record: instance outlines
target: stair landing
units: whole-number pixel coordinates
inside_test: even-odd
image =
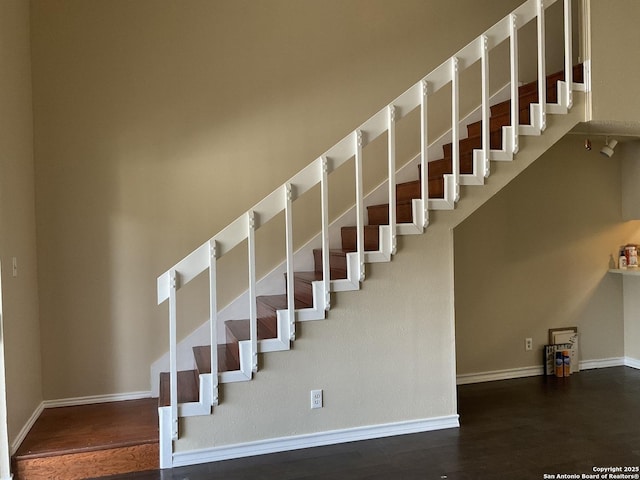
[[[51,479],[72,480],[158,469],[159,465],[157,398],[45,409],[36,422],[12,459],[13,472],[17,480],[30,480]]]

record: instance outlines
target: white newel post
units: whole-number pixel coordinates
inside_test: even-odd
[[[482,154],[483,174],[486,179],[490,174],[490,161],[489,157],[490,153],[490,95],[489,74],[488,39],[487,35],[482,35],[480,43],[481,47],[481,73],[482,117]]]
[[[388,176],[389,212],[388,216],[389,226],[389,243],[391,247],[391,254],[395,255],[397,251],[396,212],[396,182],[395,178],[396,162],[396,115],[395,106],[391,105],[388,108]]]
[[[564,0],[564,29],[565,51],[565,95],[567,106],[570,109],[573,103],[572,85],[573,81],[573,65],[572,30],[571,0]]]
[[[426,80],[421,80],[421,102],[420,106],[421,122],[421,156],[420,161],[421,183],[421,190],[423,223],[423,227],[427,228],[429,221],[429,199],[428,176],[428,105],[429,85]]]
[[[355,132],[355,164],[356,198],[357,232],[357,242],[358,268],[359,268],[358,277],[361,282],[365,280],[364,244],[364,204],[362,164],[363,136],[361,129]]]
[[[459,142],[460,138],[459,125],[459,59],[453,56],[451,60],[452,76],[452,131],[452,171],[454,178],[455,189],[454,192],[454,202],[458,202],[460,197],[460,163]]]
[[[286,249],[286,260],[287,282],[286,288],[287,294],[287,306],[288,314],[289,334],[288,336],[291,341],[295,340],[295,326],[294,269],[294,262],[292,216],[292,202],[293,196],[291,183],[286,183],[284,187],[285,221]]]
[[[510,75],[511,97],[511,116],[512,138],[512,153],[517,153],[519,148],[518,142],[519,118],[519,100],[518,77],[518,37],[517,16],[511,13],[510,18]]]
[[[209,247],[210,256],[209,261],[209,276],[210,298],[210,342],[211,347],[210,352],[211,374],[211,402],[212,406],[218,405],[218,386],[219,382],[218,375],[219,370],[217,352],[218,339],[217,335],[217,246],[215,240],[209,240]]]
[[[321,189],[322,243],[322,266],[324,290],[324,310],[330,310],[330,260],[329,235],[328,182],[328,159],[323,156],[320,163],[321,173]]]
[[[170,352],[170,397],[171,419],[171,436],[172,440],[178,440],[178,391],[177,368],[177,331],[176,327],[177,317],[177,271],[171,268],[169,278],[170,283],[169,288],[169,330]]]
[[[251,355],[251,368],[253,372],[257,372],[258,367],[257,330],[257,305],[255,259],[255,214],[252,210],[247,213],[247,229],[248,251],[249,296],[250,303],[249,308]]]
[[[543,0],[538,0],[537,7],[537,30],[538,52],[538,99],[540,107],[540,116],[539,120],[540,126],[540,130],[544,131],[546,127],[546,64],[545,41],[545,9]]]

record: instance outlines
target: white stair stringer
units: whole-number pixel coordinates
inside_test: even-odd
[[[180,417],[210,415],[212,412],[213,399],[211,397],[211,386],[212,374],[199,374],[199,402],[194,402],[182,403],[178,405],[178,412]]]
[[[296,309],[296,321],[305,321],[324,320],[326,317],[326,311],[324,307],[324,297],[325,299],[324,285],[324,281],[312,281],[313,308]]]
[[[569,101],[567,97],[566,82],[564,81],[557,81],[557,103],[548,103],[546,106],[546,112],[549,114],[564,114],[568,113],[569,105]]]
[[[519,125],[518,130],[519,135],[535,136],[540,136],[543,130],[540,124],[540,120],[541,106],[539,103],[531,103],[529,107],[530,109],[530,116],[531,124],[527,125]]]
[[[455,176],[451,174],[444,174],[444,198],[437,198],[428,200],[429,210],[451,210],[455,209],[456,202],[454,197],[455,195]]]
[[[415,235],[424,233],[426,226],[424,223],[423,206],[424,204],[422,199],[412,199],[412,223],[401,223],[396,225],[396,231],[397,235]]]
[[[357,252],[350,252],[346,254],[347,272],[347,279],[341,279],[331,280],[331,292],[348,291],[360,290],[360,282],[357,273],[359,270],[359,260]]]
[[[390,239],[390,225],[379,225],[379,251],[368,251],[364,252],[365,263],[382,263],[391,261],[392,249]]]
[[[290,344],[293,339],[290,332],[289,311],[287,310],[277,310],[276,312],[277,338],[261,339],[258,340],[258,352],[263,353],[279,351],[285,351],[290,349]]]
[[[239,341],[238,343],[240,362],[240,369],[235,371],[219,372],[219,383],[233,383],[237,382],[250,381],[253,373],[252,369],[251,348],[251,344],[250,340]]]
[[[513,134],[512,136],[513,127],[509,126],[502,126],[502,137],[503,149],[499,150],[491,149],[489,153],[489,159],[492,161],[513,161],[513,153],[514,149],[513,142]]]
[[[485,176],[482,167],[483,162],[482,161],[483,150],[479,149],[474,149],[472,153],[473,157],[473,174],[460,174],[460,185],[484,185]]]

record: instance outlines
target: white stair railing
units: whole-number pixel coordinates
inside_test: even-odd
[[[212,406],[218,403],[218,378],[220,374],[217,361],[217,290],[216,261],[246,239],[248,246],[250,341],[240,347],[248,378],[258,367],[256,270],[255,270],[255,231],[281,212],[285,213],[286,272],[287,272],[287,309],[289,328],[286,341],[295,339],[295,303],[294,303],[293,230],[292,203],[319,183],[321,189],[321,213],[322,213],[322,272],[323,295],[321,295],[324,310],[330,308],[330,279],[329,227],[328,205],[329,205],[328,175],[352,158],[355,160],[357,272],[352,272],[355,282],[365,280],[363,149],[382,134],[388,133],[389,238],[391,253],[395,253],[397,230],[395,209],[396,148],[395,124],[416,108],[420,108],[421,200],[414,200],[414,210],[417,208],[417,226],[421,230],[429,224],[429,209],[453,208],[460,197],[460,140],[459,74],[478,61],[481,61],[481,94],[482,146],[478,173],[483,176],[489,176],[489,159],[495,154],[490,150],[489,52],[502,42],[509,40],[510,52],[511,137],[504,142],[508,146],[505,158],[502,158],[496,153],[494,159],[511,158],[518,151],[519,128],[518,30],[533,20],[537,20],[539,115],[535,122],[540,130],[544,130],[546,109],[544,11],[557,0],[529,0],[443,63],[244,214],[167,271],[157,279],[158,305],[169,299],[170,349],[170,407],[161,410],[161,467],[170,466],[170,459],[165,458],[172,449],[164,431],[167,425],[171,425],[170,439],[178,439],[178,416],[180,412],[177,398],[177,291],[208,269],[210,282],[211,378],[207,383]],[[450,84],[452,86],[451,112],[452,174],[445,181],[445,199],[429,199],[429,185],[428,185],[428,97]],[[565,91],[561,95],[570,107],[572,84],[571,0],[564,0]]]

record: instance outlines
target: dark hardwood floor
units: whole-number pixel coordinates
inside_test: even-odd
[[[592,474],[594,466],[634,467],[640,465],[640,371],[625,366],[584,371],[565,379],[535,377],[462,386],[458,387],[461,428],[372,440],[219,462],[169,470],[114,476],[107,478],[128,480],[291,479],[443,479],[454,480],[543,479],[545,474]]]

